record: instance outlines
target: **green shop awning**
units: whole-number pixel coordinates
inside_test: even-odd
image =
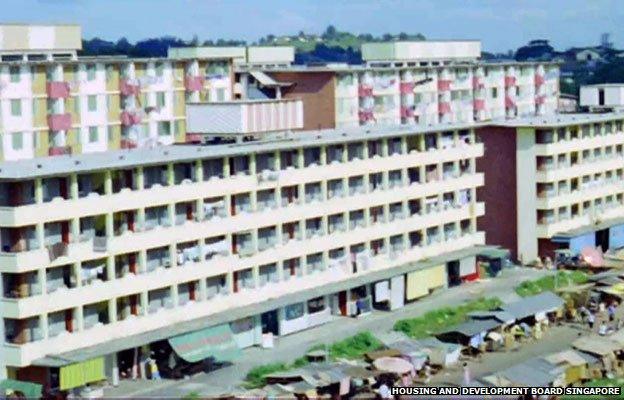
[[[177,354],[182,358],[188,362],[197,362],[212,357],[218,361],[232,361],[240,355],[240,350],[235,341],[229,324],[222,324],[170,338],[169,343]]]
[[[60,380],[59,388],[63,391],[87,385],[87,384],[100,381],[105,380],[104,361],[104,357],[100,357],[79,363],[71,364],[60,368],[59,374]]]
[[[31,399],[39,399],[42,394],[42,385],[35,383],[9,379],[4,380],[0,381],[0,395],[5,393],[16,392],[21,392],[26,398]]]

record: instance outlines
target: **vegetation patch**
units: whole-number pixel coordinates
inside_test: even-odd
[[[586,273],[581,271],[560,271],[555,274],[534,280],[528,280],[523,282],[515,288],[515,292],[522,297],[532,296],[547,291],[553,291],[557,287],[564,287],[576,284],[581,284],[587,282],[588,277]]]
[[[442,332],[446,329],[458,324],[465,322],[468,313],[475,311],[485,311],[497,308],[503,304],[499,298],[493,297],[491,298],[481,298],[468,302],[456,307],[446,307],[430,311],[419,317],[413,318],[403,319],[396,322],[393,328],[396,331],[400,331],[413,338],[424,338]]]

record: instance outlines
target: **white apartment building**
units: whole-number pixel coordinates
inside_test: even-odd
[[[77,57],[76,53],[81,47],[80,28],[72,25],[44,26],[0,25],[0,124],[2,139],[0,146],[0,160],[7,161],[65,154],[88,153],[158,144],[164,145],[185,141],[185,105],[187,101],[226,101],[232,98],[232,59],[215,55],[206,57],[137,59],[121,57]]]
[[[521,260],[528,264],[540,257],[554,257],[557,249],[568,249],[577,255],[586,247],[600,247],[604,251],[624,247],[624,113],[587,114],[563,114],[546,117],[496,122],[478,129],[478,135],[488,149],[496,149],[487,153],[478,161],[478,170],[485,174],[485,184],[479,191],[479,200],[487,203],[488,211],[478,226],[486,232],[488,243],[497,244],[509,249]]]
[[[475,162],[484,153],[471,127],[447,124],[443,126],[342,130],[273,135],[260,141],[218,145],[179,145],[5,162],[0,171],[3,204],[0,213],[2,319],[0,329],[4,341],[0,351],[3,375],[18,377],[39,367],[52,372],[104,357],[107,376],[117,374],[117,352],[220,324],[230,328],[240,347],[259,344],[262,332],[283,335],[325,322],[336,316],[366,313],[372,306],[393,309],[429,293],[432,289],[475,277],[475,257],[484,241],[484,233],[476,231],[476,219],[484,214],[484,205],[476,201],[476,188],[483,184],[483,175],[475,172]]]
[[[480,61],[480,42],[470,41],[371,43],[362,46],[365,65],[290,66],[286,67],[236,68],[239,83],[243,86],[242,93],[254,98],[267,97],[302,98],[306,112],[305,129],[334,128],[358,126],[407,124],[422,125],[445,123],[466,123],[552,114],[556,112],[559,93],[559,69],[556,63],[489,63]],[[265,77],[253,76],[261,71]]]

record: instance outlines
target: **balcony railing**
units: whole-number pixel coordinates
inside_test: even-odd
[[[55,99],[68,98],[70,94],[70,86],[68,82],[60,81],[56,81],[52,82],[46,82],[46,91],[49,98]]]
[[[135,96],[139,94],[140,92],[140,87],[138,83],[134,83],[129,80],[125,79],[120,81],[120,85],[119,87],[120,91],[123,96]]]
[[[402,94],[409,94],[413,93],[415,85],[414,82],[401,82],[399,87],[401,95]]]
[[[441,80],[438,80],[437,88],[438,86],[438,91],[449,91],[450,89],[451,84],[451,80],[444,79],[440,79]]]
[[[203,89],[205,81],[205,78],[202,76],[193,76],[187,75],[185,78],[185,86],[186,90],[191,91],[199,91]]]
[[[451,106],[449,102],[439,102],[438,105],[438,113],[441,114],[446,114],[451,113]]]
[[[70,146],[54,146],[49,148],[48,153],[51,156],[65,155],[69,155],[72,153],[71,148]]]
[[[132,149],[137,147],[137,142],[131,139],[121,139],[120,144],[121,149]]]
[[[120,118],[122,125],[126,126],[130,126],[140,124],[142,119],[140,115],[138,113],[134,112],[127,111],[123,111],[121,114]]]
[[[485,87],[485,85],[483,81],[480,77],[474,76],[473,77],[472,84],[474,89],[481,89]]]
[[[545,78],[543,75],[539,74],[535,74],[535,79],[534,77],[535,85],[536,86],[540,86],[544,84],[545,82]]]
[[[516,106],[515,100],[509,96],[506,96],[505,99],[505,107],[509,109],[510,108],[515,108]]]
[[[473,106],[475,111],[480,111],[485,110],[485,100],[483,99],[475,99],[473,102]]]
[[[373,89],[371,86],[367,85],[359,85],[358,90],[358,96],[361,97],[368,97],[373,96]]]
[[[67,113],[62,114],[52,114],[48,115],[47,120],[50,130],[55,131],[65,131],[70,129],[72,124],[71,114]]]
[[[510,76],[506,76],[504,80],[504,84],[506,88],[508,88],[516,85],[516,77]]]
[[[403,106],[402,106],[400,110],[401,116],[403,118],[410,118],[414,117],[414,111],[413,107]]]

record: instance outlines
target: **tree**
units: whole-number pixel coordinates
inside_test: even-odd
[[[398,38],[401,40],[407,40],[409,39],[409,35],[406,33],[405,32],[401,32],[400,34],[399,32]]]
[[[195,47],[199,46],[199,40],[197,35],[195,34],[192,39],[189,43],[189,44],[191,47]]]
[[[337,30],[336,29],[333,25],[329,25],[326,29],[322,36],[323,36],[324,39],[333,39],[335,38],[337,34]]]

